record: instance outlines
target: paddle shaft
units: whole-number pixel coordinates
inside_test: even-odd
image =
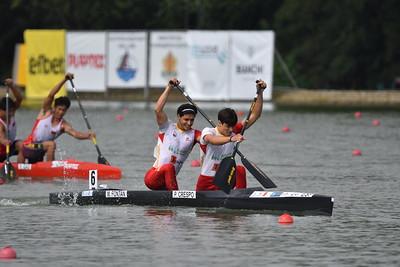
[[[6,92],[6,138],[9,142],[9,88],[7,85]],[[8,165],[9,161],[10,145],[11,144],[7,143],[6,148],[6,162]]]
[[[87,117],[87,115],[81,103],[80,98],[77,92],[73,82],[71,78],[69,81],[70,81],[72,88],[77,100],[83,117],[89,131],[92,131],[92,129]],[[102,158],[104,158],[102,154],[101,153],[99,146],[97,144],[96,138],[94,137],[92,137],[92,141],[95,146],[96,149],[99,157]]]

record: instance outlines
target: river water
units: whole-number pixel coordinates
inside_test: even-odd
[[[0,247],[11,244],[17,252],[17,259],[9,262],[0,261],[0,266],[248,266],[399,266],[400,222],[400,185],[400,117],[398,112],[380,111],[365,111],[360,119],[355,119],[353,111],[276,111],[264,113],[257,123],[246,132],[247,140],[241,144],[241,151],[267,173],[278,186],[277,190],[317,193],[332,196],[335,200],[333,216],[295,216],[292,225],[280,225],[276,215],[178,207],[168,208],[133,206],[88,206],[82,207],[50,206],[47,199],[50,192],[69,190],[85,191],[88,182],[72,180],[36,183],[25,181],[0,186]],[[107,182],[109,186],[134,190],[145,190],[143,175],[153,162],[152,154],[157,127],[151,111],[115,105],[107,108],[88,108],[87,113],[98,138],[99,145],[105,157],[113,164],[123,169],[123,180],[116,182]],[[90,141],[76,141],[65,134],[58,139],[57,159],[73,157],[80,160],[96,161],[98,155]],[[177,178],[181,189],[193,190],[200,170],[190,166],[190,162],[199,156],[196,147]],[[36,111],[22,110],[17,113],[20,139],[29,133]],[[74,106],[65,117],[79,130],[86,130],[79,110]],[[207,126],[206,121],[199,116],[195,124],[198,129]],[[257,181],[248,173],[248,186],[258,186]],[[362,156],[352,156],[352,149],[361,149]],[[381,126],[372,126],[373,119],[380,119]],[[286,125],[292,130],[287,134],[280,130]],[[115,119],[119,113],[125,117],[121,122]],[[215,119],[216,111],[208,110],[210,116]],[[174,118],[174,110],[168,110],[169,117]]]

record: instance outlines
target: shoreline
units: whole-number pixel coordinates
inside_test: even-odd
[[[272,97],[272,101],[264,101],[277,109],[370,109],[393,110],[400,110],[400,90],[323,90],[297,89],[274,89]],[[120,103],[120,105],[128,105],[149,107],[157,100],[163,89],[158,89],[150,89],[148,96],[145,97],[143,89],[116,89],[110,90],[104,93],[88,92],[79,92],[80,99],[84,102],[91,102],[94,106],[96,102],[101,106],[107,106],[112,103]],[[221,107],[221,103],[228,105],[244,105],[250,102],[250,101],[195,101],[209,107]],[[25,99],[22,103],[22,107],[27,108],[36,108],[41,106],[43,99]],[[185,98],[177,91],[173,91],[168,98],[168,102],[187,102]],[[75,97],[72,92],[68,92],[68,96],[74,101]],[[1,87],[0,96],[4,93]]]

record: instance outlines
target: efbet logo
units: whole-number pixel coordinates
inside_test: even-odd
[[[177,72],[176,68],[177,64],[177,60],[171,52],[168,52],[168,53],[164,59],[163,60],[163,67],[162,76],[165,78],[175,77],[177,76]]]
[[[64,62],[65,62],[63,57],[49,58],[45,56],[47,55],[41,54],[36,57],[30,57],[28,63],[29,73],[34,75],[37,74],[63,74],[64,72],[65,67],[64,66]]]

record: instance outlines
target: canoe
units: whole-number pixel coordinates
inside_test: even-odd
[[[283,212],[288,212],[294,215],[322,215],[331,216],[333,208],[334,200],[332,197],[310,193],[290,192],[265,191],[261,188],[249,188],[245,189],[232,190],[229,195],[221,191],[134,191],[118,189],[101,189],[89,190],[78,192],[57,192],[49,194],[49,200],[50,204],[61,205],[124,205],[128,204],[152,206],[178,206],[191,207],[220,208],[240,210],[248,210],[252,211],[279,214]]]
[[[50,180],[56,178],[65,178],[88,179],[89,170],[97,170],[99,180],[117,180],[121,179],[121,169],[117,167],[91,162],[78,161],[73,159],[68,159],[66,160],[60,160],[45,162],[38,162],[33,164],[21,163],[12,163],[16,171],[18,177],[28,177],[32,180]],[[0,167],[1,169],[4,163],[0,163]]]

